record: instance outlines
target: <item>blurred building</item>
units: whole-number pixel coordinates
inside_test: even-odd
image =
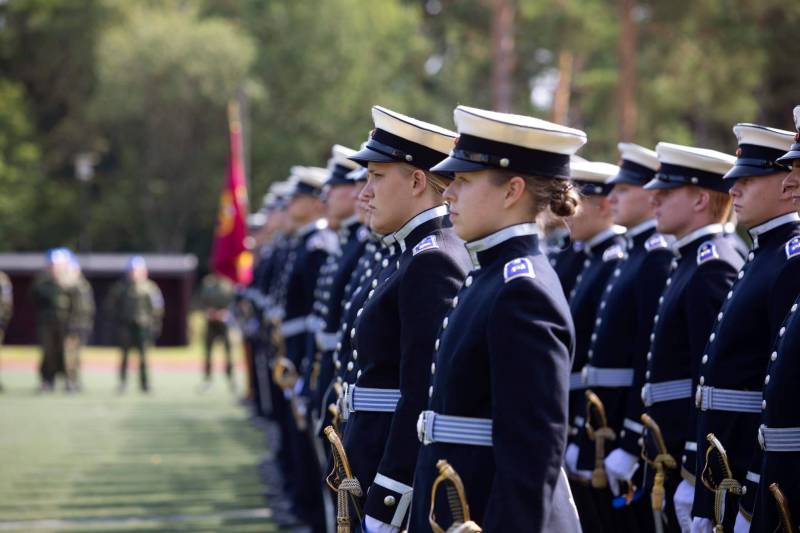
[[[188,317],[197,262],[195,255],[154,255],[144,255],[148,268],[150,278],[158,285],[164,296],[165,310],[162,333],[156,344],[162,346],[178,346],[188,344]],[[33,344],[37,342],[35,313],[29,290],[35,277],[45,266],[44,253],[0,253],[0,270],[6,272],[11,279],[14,293],[14,313],[6,334],[6,344]],[[125,275],[129,254],[98,254],[77,255],[84,274],[93,288],[97,310],[95,322],[89,344],[100,345],[113,345],[113,328],[104,308],[108,291],[113,283]]]

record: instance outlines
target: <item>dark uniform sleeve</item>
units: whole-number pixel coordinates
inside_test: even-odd
[[[417,436],[416,425],[419,414],[427,407],[434,343],[443,319],[465,277],[463,271],[450,257],[438,252],[423,252],[413,258],[400,283],[399,308],[401,346],[400,379],[399,385],[401,396],[396,408],[377,475],[368,492],[365,509],[366,514],[382,522],[400,527],[408,508],[412,495],[412,481],[420,443]]]
[[[532,289],[528,279],[511,280],[500,292],[490,314],[487,336],[489,345],[492,397],[493,451],[496,468],[483,525],[485,531],[519,531],[519,524],[525,524],[527,532],[542,531],[552,507],[555,487],[559,476],[566,442],[568,385],[572,344],[572,330],[566,317],[548,295]]]
[[[302,310],[306,314],[310,312],[313,301],[313,293],[319,273],[320,268],[327,258],[328,253],[325,249],[317,248],[309,252],[306,257],[306,261],[301,265],[296,265],[296,267],[302,268],[303,304],[307,309]],[[294,335],[286,339],[286,354],[299,371],[305,372],[308,369],[304,366],[304,362],[308,362],[309,355],[314,355],[308,353],[310,347],[309,338],[310,334],[305,332],[298,335]]]
[[[689,282],[684,303],[687,320],[689,348],[693,357],[690,362],[693,392],[698,384],[702,356],[722,305],[735,280],[737,270],[727,262],[713,261],[699,267]],[[699,440],[696,431],[696,409],[692,398],[688,414],[685,441],[697,444],[702,448],[705,438]],[[697,451],[686,449],[686,465],[695,465]]]
[[[649,252],[642,269],[642,275],[637,278],[636,307],[639,326],[636,337],[634,341],[632,365],[634,372],[634,379],[632,385],[628,390],[625,402],[625,418],[637,424],[641,424],[641,415],[644,411],[644,406],[641,399],[641,389],[644,384],[647,365],[646,355],[650,346],[650,336],[653,329],[653,320],[658,308],[658,299],[663,292],[666,280],[669,274],[670,264],[674,256],[671,251],[664,249]],[[624,450],[638,457],[642,451],[638,441],[642,434],[631,429],[632,425],[628,425],[619,445]]]
[[[776,339],[792,304],[800,293],[800,258],[788,260],[792,262],[786,265],[775,279],[770,294],[769,320],[771,327],[770,338]],[[755,497],[758,490],[758,483],[752,478],[743,481],[748,491],[740,498],[740,509],[750,518],[755,506]],[[763,451],[758,443],[758,435],[749,436],[753,443],[753,454],[748,471],[754,474],[759,474],[763,460]],[[765,370],[769,362],[766,357],[764,363]]]

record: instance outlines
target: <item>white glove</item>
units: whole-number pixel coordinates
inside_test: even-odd
[[[389,524],[387,524],[369,516],[370,515],[366,515],[364,523],[364,533],[398,533],[400,529]]]
[[[579,448],[576,444],[572,443],[567,446],[565,454],[565,465],[569,472],[572,474],[587,480],[591,479],[592,473],[590,470],[579,470],[577,467],[577,462],[579,454]]]
[[[605,458],[604,463],[609,483],[609,488],[614,496],[619,496],[620,492],[619,487],[620,481],[630,481],[636,471],[639,467],[639,458],[619,448],[614,450]]]
[[[710,519],[698,517],[694,517],[692,521],[691,533],[712,533],[713,529],[713,524]]]
[[[749,533],[750,529],[751,523],[740,511],[737,515],[734,527],[734,533]]]
[[[676,514],[682,533],[689,533],[692,528],[692,521],[691,512],[694,496],[694,487],[683,479],[678,486],[673,498]]]

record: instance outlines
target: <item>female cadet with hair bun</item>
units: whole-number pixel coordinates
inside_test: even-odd
[[[581,531],[562,465],[567,433],[567,404],[570,364],[574,348],[574,329],[567,302],[555,273],[539,247],[535,219],[546,210],[559,217],[573,215],[579,199],[569,180],[569,157],[587,141],[584,132],[529,117],[492,112],[460,106],[453,112],[460,136],[450,156],[432,170],[453,173],[455,178],[445,191],[455,231],[464,241],[474,265],[435,339],[429,405],[417,422],[418,435],[423,444],[417,463],[409,532],[416,533],[432,531],[428,520],[437,461],[445,458],[463,480],[472,519],[487,532]],[[437,493],[435,513],[437,521],[447,527],[452,521],[445,496]]]

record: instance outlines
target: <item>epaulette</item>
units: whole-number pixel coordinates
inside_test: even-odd
[[[645,249],[649,252],[654,250],[663,249],[669,249],[669,244],[666,238],[662,234],[656,233],[647,239],[644,245]]]
[[[788,260],[796,256],[800,255],[800,237],[794,237],[788,241],[785,246],[785,252]]]
[[[338,238],[334,232],[327,230],[321,230],[317,231],[309,237],[306,243],[306,250],[311,251],[322,250],[330,254],[338,251],[339,247]]]
[[[618,244],[614,244],[607,248],[604,252],[602,258],[603,262],[606,262],[625,258],[625,252],[622,246]]]
[[[719,258],[719,254],[716,245],[711,241],[706,241],[699,246],[697,250],[697,265],[701,265],[705,263]]]
[[[412,250],[412,255],[414,256],[422,252],[430,250],[439,248],[435,235],[429,235],[421,240]]]
[[[504,267],[503,273],[504,277],[504,282],[507,283],[514,279],[526,277],[532,279],[536,277],[532,263],[530,259],[526,257],[520,257],[507,262]]]

